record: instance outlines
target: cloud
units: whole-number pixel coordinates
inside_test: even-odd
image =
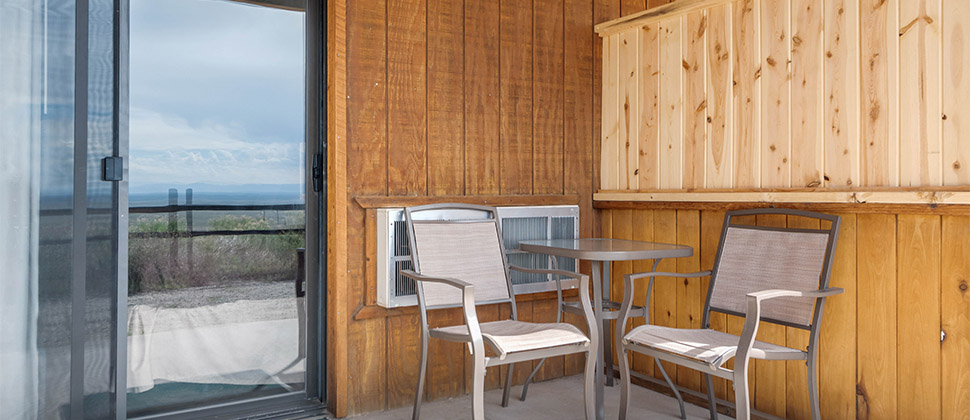
[[[286,142],[272,142],[268,143],[247,141],[243,130],[212,123],[195,126],[178,116],[163,114],[149,110],[133,108],[130,115],[130,171],[132,184],[149,184],[164,183],[183,184],[199,182],[214,184],[292,184],[302,182],[302,143]]]

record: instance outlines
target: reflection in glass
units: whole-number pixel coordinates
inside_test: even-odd
[[[0,208],[0,281],[3,289],[0,295],[0,419],[60,418],[70,410],[71,335],[72,307],[71,293],[73,209],[74,49],[75,9],[73,0],[5,0],[0,3],[0,92]]]
[[[129,415],[141,415],[302,390],[305,382],[305,305],[293,290],[297,274],[304,268],[297,263],[297,250],[304,245],[304,13],[229,1],[187,0],[131,0],[130,47],[130,117],[129,274],[127,406]]]

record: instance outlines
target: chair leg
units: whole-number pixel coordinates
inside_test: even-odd
[[[656,367],[657,366],[668,385],[670,387],[678,401],[680,409],[682,419],[686,419],[686,415],[684,402],[681,395],[675,385],[672,381],[663,367],[659,360],[655,358]]]
[[[546,359],[541,359],[536,365],[534,369],[530,374],[523,385],[523,388],[521,393],[520,400],[524,402],[526,399],[528,388],[530,384],[541,367],[544,363]]]
[[[509,398],[512,385],[512,381],[514,370],[514,363],[508,364],[505,388],[504,387],[502,402],[502,407],[508,407]]]
[[[606,386],[613,387],[615,384],[614,380],[613,355],[613,340],[607,339],[603,339],[604,360],[606,379]],[[603,320],[603,331],[613,331],[610,327],[610,320]]]
[[[705,374],[707,391],[709,402],[709,409],[711,417],[711,420],[717,420],[717,404],[716,399],[713,388],[713,382],[712,375],[708,374]]]
[[[586,420],[595,420],[597,416],[595,381],[598,374],[596,367],[596,362],[595,349],[591,348],[586,354],[586,365],[584,373],[584,400],[586,416]]]
[[[736,420],[750,420],[750,403],[747,380],[747,366],[745,362],[736,359],[734,369],[734,378],[733,383],[735,395],[736,415]]]
[[[808,380],[811,415],[812,420],[820,420],[820,411],[817,376],[817,369],[811,361],[808,365]]]
[[[423,335],[421,343],[421,350],[420,359],[419,376],[412,415],[412,420],[420,420],[420,411],[423,398],[423,389],[425,381],[428,353],[428,344],[427,337]]]
[[[619,420],[625,420],[629,409],[629,397],[631,382],[630,364],[628,359],[626,356],[626,350],[622,347],[617,349],[622,353],[618,355],[618,361],[620,373],[620,382],[621,392],[619,410]]]
[[[472,412],[474,420],[484,420],[484,381],[486,373],[485,358],[484,354],[474,354],[474,361],[473,382],[472,395]]]

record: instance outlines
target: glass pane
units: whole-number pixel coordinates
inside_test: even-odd
[[[114,0],[88,0],[88,87],[86,208],[87,231],[86,244],[86,300],[84,358],[84,417],[90,419],[101,419],[113,417],[115,407],[112,397],[116,391],[114,385],[115,348],[114,343],[117,322],[116,299],[118,287],[118,218],[116,212],[116,184],[102,179],[101,159],[114,155]]]
[[[304,246],[304,12],[226,1],[195,0],[131,0],[130,43],[130,122],[128,415],[140,415],[302,390],[305,382],[305,299],[296,296],[294,282],[303,268],[297,262],[297,250]]]
[[[0,3],[0,92],[0,195],[0,265],[3,275],[3,290],[0,294],[0,419],[60,418],[69,413],[71,361],[73,189],[74,72],[75,2],[71,0],[5,0]]]

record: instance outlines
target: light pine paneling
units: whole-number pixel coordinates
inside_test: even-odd
[[[964,26],[970,12],[966,2],[950,0],[722,0],[696,7],[672,8],[668,15],[643,15],[637,23],[619,23],[616,30],[600,28],[609,40],[637,36],[640,47],[638,70],[647,74],[630,75],[619,58],[613,64],[604,55],[602,106],[603,145],[608,145],[599,160],[604,174],[618,173],[618,183],[605,178],[597,187],[604,190],[635,190],[725,188],[834,188],[956,186],[970,183],[965,167],[970,159],[970,141],[964,121],[970,113],[964,62],[969,51]],[[640,154],[638,163],[625,151],[624,126],[639,127]],[[638,80],[639,104],[627,104],[623,79]],[[637,106],[644,121],[630,122],[623,110]],[[623,182],[623,173],[640,172],[639,183]],[[654,26],[658,28],[658,43],[643,42]],[[651,110],[655,86],[659,86],[658,113]],[[654,126],[659,128],[656,156],[652,139]],[[610,137],[619,124],[618,139]]]

